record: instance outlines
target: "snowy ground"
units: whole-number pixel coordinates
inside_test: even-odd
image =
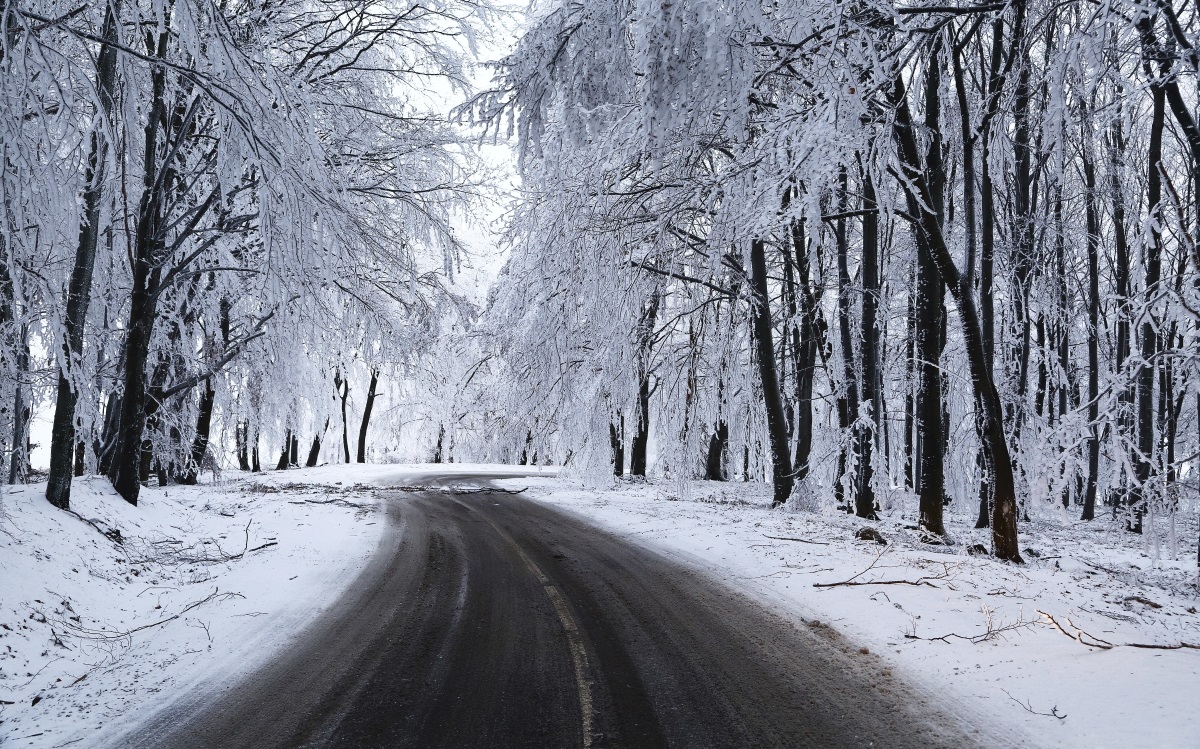
[[[918,689],[942,696],[948,710],[971,722],[1016,727],[1031,745],[1051,747],[1200,747],[1200,715],[1193,698],[1200,681],[1200,650],[1133,648],[1128,643],[1171,645],[1200,642],[1194,550],[1181,541],[1176,562],[1166,533],[1157,543],[1124,534],[1107,522],[1041,521],[1021,526],[1027,566],[1015,567],[964,553],[986,533],[958,529],[955,547],[925,545],[902,512],[873,524],[842,515],[770,510],[767,486],[699,483],[683,492],[673,484],[619,483],[601,488],[565,478],[508,479],[527,496],[587,516],[602,527],[670,554],[818,627],[834,627],[857,647],[865,647]],[[187,692],[240,676],[279,650],[334,599],[376,548],[385,524],[372,491],[375,486],[427,484],[448,469],[456,476],[440,483],[467,483],[471,474],[522,473],[524,467],[458,466],[343,466],[243,476],[212,486],[147,489],[137,509],[121,501],[101,478],[78,482],[72,504],[82,518],[55,511],[42,498],[43,486],[6,488],[0,499],[0,746],[27,747],[97,746]],[[1089,647],[1055,629],[1039,612],[1116,648]],[[870,525],[891,542],[886,546],[854,539],[855,530]],[[1195,539],[1194,519],[1178,536]],[[813,587],[847,581],[864,584]]]
[[[1200,649],[1137,649],[1126,644],[1200,644],[1200,599],[1196,588],[1195,520],[1177,532],[1192,543],[1179,543],[1179,562],[1169,559],[1167,533],[1156,542],[1125,534],[1108,522],[1043,521],[1021,526],[1021,545],[1028,564],[1018,567],[965,553],[971,543],[987,543],[986,531],[958,529],[954,547],[926,545],[901,513],[872,524],[834,511],[827,514],[769,509],[769,487],[741,484],[694,483],[683,500],[674,484],[621,483],[600,489],[567,479],[522,479],[504,484],[512,488],[530,487],[524,494],[584,515],[605,528],[657,548],[800,617],[811,626],[833,626],[855,644],[870,649],[917,688],[943,695],[948,707],[964,720],[1017,728],[1031,745],[1049,747],[1200,748],[1200,715],[1195,702],[1200,680]],[[1078,627],[1115,648],[1089,647],[1055,629],[1039,612],[1046,612],[1073,635]],[[874,526],[890,543],[886,546],[854,539],[856,530]],[[847,581],[859,584],[814,587]]]
[[[350,484],[287,489],[288,474],[242,478],[217,486],[146,488],[136,508],[122,501],[102,478],[77,480],[71,504],[81,518],[53,509],[43,498],[44,484],[4,489],[0,508],[0,745],[26,747],[95,746],[133,715],[145,716],[173,697],[209,680],[234,677],[269,656],[333,599],[375,548],[381,528],[370,492]]]
[[[54,509],[44,499],[45,484],[4,488],[0,496],[0,747],[99,746],[118,738],[129,726],[190,693],[245,675],[288,644],[310,620],[334,602],[378,546],[386,522],[373,491],[374,487],[431,482],[428,474],[450,468],[459,476],[505,474],[505,466],[336,466],[235,476],[215,485],[143,489],[137,508],[125,503],[102,477],[77,480],[72,491],[72,515]],[[509,468],[510,476],[540,470]]]

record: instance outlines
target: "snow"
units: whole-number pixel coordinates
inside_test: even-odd
[[[102,477],[75,480],[71,509],[96,525],[51,507],[44,499],[45,484],[6,488],[0,500],[0,701],[0,746],[55,747],[86,739],[93,747],[122,732],[130,719],[145,718],[181,695],[248,672],[281,648],[347,585],[375,549],[384,525],[369,490],[350,481],[320,474],[329,484],[294,485],[296,471],[253,475],[214,485],[144,489],[137,508],[124,502]],[[100,532],[119,529],[121,545]],[[244,552],[241,558],[213,562]]]
[[[1042,747],[1200,747],[1200,716],[1192,704],[1200,676],[1200,651],[1086,647],[1046,624],[1039,611],[1113,644],[1200,642],[1200,602],[1190,550],[1171,560],[1170,543],[1130,536],[1105,520],[1088,523],[1043,518],[1021,528],[1027,565],[1019,567],[965,554],[968,544],[987,541],[984,531],[958,531],[955,546],[923,544],[899,502],[894,515],[872,523],[841,514],[769,509],[770,486],[759,484],[596,482],[557,477],[555,468],[453,464],[344,466],[243,475],[211,485],[146,489],[136,509],[119,498],[102,478],[76,480],[72,508],[96,526],[47,505],[41,485],[6,488],[0,500],[0,701],[0,745],[19,747],[102,746],[172,703],[244,676],[287,645],[348,586],[379,544],[386,522],[372,491],[379,486],[472,484],[486,478],[589,520],[600,527],[666,554],[813,626],[817,620],[880,657],[885,667],[984,735],[1008,737],[1005,743]],[[887,546],[853,539],[856,529],[873,526],[890,542]],[[817,588],[812,584],[922,579],[929,584],[874,584]],[[120,529],[120,546],[101,532]],[[1190,525],[1179,536],[1195,538]]]
[[[600,487],[576,480],[535,478],[501,483],[508,488],[530,487],[525,495],[578,514],[605,529],[661,551],[795,617],[831,625],[852,642],[882,656],[888,667],[919,690],[936,694],[944,706],[986,735],[1013,737],[1022,746],[1075,748],[1200,747],[1200,711],[1195,710],[1195,692],[1200,683],[1200,650],[1104,649],[1087,647],[1055,630],[1038,612],[1045,611],[1072,632],[1069,622],[1108,643],[1200,644],[1200,602],[1192,553],[1184,550],[1182,561],[1154,557],[1154,543],[1120,531],[1107,521],[1038,521],[1020,528],[1027,564],[1020,567],[965,553],[971,543],[987,544],[987,530],[960,532],[953,547],[926,545],[901,512],[873,523],[839,513],[824,514],[770,509],[770,485],[697,482],[682,490],[672,482],[660,484],[623,481]],[[817,588],[813,585],[846,581],[857,575],[856,582],[928,579],[928,585],[884,584]],[[890,542],[887,546],[853,539],[857,528],[873,526]],[[915,639],[952,634],[984,641]],[[1015,626],[985,640],[989,619],[993,629]]]

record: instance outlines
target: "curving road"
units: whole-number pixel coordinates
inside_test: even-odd
[[[472,493],[382,490],[392,526],[374,561],[331,610],[310,626],[296,647],[241,683],[196,699],[184,714],[161,715],[125,741],[132,747],[184,749],[519,747],[685,747],[923,747],[970,747],[976,744],[901,683],[884,674],[874,656],[857,654],[826,627],[787,621],[733,591],[658,554],[596,529],[577,517],[520,497],[483,488]]]

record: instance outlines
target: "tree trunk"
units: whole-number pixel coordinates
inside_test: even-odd
[[[631,445],[630,464],[630,474],[634,476],[646,477],[649,434],[650,368],[654,335],[660,298],[657,288],[653,293],[639,321],[637,332],[638,360],[638,396],[635,429]]]
[[[862,380],[862,401],[869,409],[869,418],[860,418],[861,428],[859,434],[859,493],[856,500],[856,509],[860,517],[876,517],[873,485],[873,449],[878,446],[883,417],[879,366],[880,354],[877,312],[881,291],[879,272],[879,239],[876,195],[871,177],[863,173],[862,269],[863,289],[861,314]]]
[[[618,412],[618,423],[610,422],[610,444],[614,476],[623,476],[625,460],[624,449],[624,415]],[[525,464],[527,451],[523,449],[521,461]]]
[[[14,392],[12,441],[12,450],[9,477],[9,484],[22,484],[26,482],[29,472],[29,452],[30,442],[29,433],[30,405],[26,398],[25,390],[29,367],[28,327],[21,323],[16,342],[16,374]]]
[[[251,469],[249,458],[248,435],[248,423],[243,420],[239,420],[235,427],[235,434],[236,448],[239,464],[239,469],[243,471],[250,471]]]
[[[779,506],[785,503],[791,494],[793,479],[783,406],[778,384],[773,339],[773,331],[766,271],[765,244],[760,238],[751,242],[750,260],[751,318],[758,358],[758,367],[767,419],[772,459],[774,492],[773,505]]]
[[[291,429],[286,431],[284,443],[279,460],[276,466],[276,470],[284,470],[289,469],[292,439],[293,441]]]
[[[351,463],[351,456],[348,438],[347,403],[349,391],[348,380],[343,380],[340,374],[340,370],[335,370],[334,384],[340,400],[341,412],[341,417],[343,429],[343,442],[344,463]]]
[[[918,382],[916,421],[920,460],[920,476],[918,484],[920,526],[929,532],[944,536],[943,509],[946,495],[944,469],[946,446],[944,437],[943,400],[944,388],[941,364],[941,357],[945,342],[946,314],[944,297],[945,285],[930,248],[927,233],[919,229],[916,233],[917,255],[916,311],[916,341]],[[940,44],[935,42],[930,52],[925,84],[925,126],[930,138],[926,156],[925,176],[931,219],[941,226],[944,215],[945,172],[941,156],[940,117]],[[921,209],[911,191],[908,196],[908,211],[914,215]]]
[[[64,323],[63,360],[59,371],[55,412],[51,432],[49,470],[46,495],[51,504],[62,509],[68,509],[76,441],[75,416],[79,385],[74,370],[82,351],[99,235],[100,208],[105,188],[108,145],[105,134],[107,121],[112,112],[116,81],[116,48],[102,43],[97,61],[97,89],[101,103],[90,139],[82,200],[83,208],[79,239],[68,286]],[[105,40],[116,40],[120,0],[108,0],[102,34]]]
[[[166,237],[163,202],[167,192],[175,187],[174,170],[169,160],[158,169],[160,125],[169,133],[177,133],[181,125],[179,114],[169,114],[165,96],[165,68],[155,67],[151,76],[151,98],[144,131],[143,190],[139,204],[132,262],[133,285],[130,300],[130,315],[125,345],[124,382],[120,419],[109,475],[115,489],[126,501],[136,505],[145,468],[143,454],[150,451],[143,438],[148,415],[146,369],[157,311]],[[157,56],[165,59],[170,34],[164,30],[158,35]],[[158,404],[152,404],[149,409],[156,410]]]
[[[365,403],[363,417],[360,425],[358,441],[357,463],[366,463],[366,442],[368,427],[376,394],[376,390],[378,378],[378,369],[372,369],[370,381]]]
[[[197,483],[208,448],[210,440],[211,423],[215,399],[215,391],[210,377],[204,381],[204,389],[200,400],[195,433],[190,452],[190,464],[179,478],[179,483],[187,485],[193,485]]]
[[[916,214],[919,230],[926,236],[920,251],[932,254],[940,273],[956,302],[969,362],[978,418],[990,458],[989,468],[994,504],[992,520],[993,551],[999,559],[1021,563],[1017,532],[1017,505],[1011,460],[1004,431],[1001,403],[985,355],[979,319],[970,282],[960,274],[945,242],[937,215],[931,209],[934,198],[927,184],[908,105],[907,95],[902,78],[897,74],[893,82],[893,102],[896,107],[894,129],[905,179],[903,189],[918,199],[920,209]]]
[[[1162,143],[1165,121],[1166,93],[1161,83],[1151,82],[1152,116],[1150,127],[1147,172],[1147,195],[1150,241],[1143,243],[1143,266],[1145,273],[1139,362],[1136,371],[1137,444],[1131,461],[1133,465],[1135,484],[1128,500],[1134,514],[1128,525],[1129,530],[1140,533],[1146,504],[1152,498],[1147,496],[1153,471],[1155,439],[1154,381],[1157,362],[1158,331],[1151,309],[1157,294],[1161,273],[1162,240],[1159,226],[1161,221],[1162,177],[1160,164],[1162,157]]]
[[[1088,397],[1087,415],[1089,430],[1087,449],[1088,469],[1082,514],[1082,520],[1094,520],[1098,485],[1100,444],[1099,411],[1099,328],[1100,296],[1099,285],[1100,221],[1096,191],[1095,165],[1085,144],[1083,167],[1085,183],[1085,210],[1088,235],[1086,239],[1088,267]],[[1090,133],[1083,133],[1085,140],[1090,138]]]
[[[306,467],[315,467],[318,463],[323,435],[327,431],[329,424],[328,416],[321,433],[315,436],[309,451],[306,463]]]
[[[850,295],[850,280],[848,264],[849,245],[847,235],[846,218],[837,220],[835,231],[836,239],[838,276],[838,315],[839,335],[843,358],[844,420],[849,428],[848,438],[839,459],[839,482],[850,458],[853,458],[854,472],[850,482],[855,512],[860,517],[871,518],[875,516],[873,498],[864,497],[864,491],[861,485],[863,460],[863,435],[868,431],[859,423],[860,409],[858,385],[859,371],[856,362],[851,325],[852,301]],[[838,213],[845,214],[848,208],[848,175],[844,168],[840,178],[838,202]],[[869,452],[865,457],[869,462]]]
[[[819,343],[823,337],[819,305],[812,289],[811,267],[803,222],[792,222],[790,229],[790,244],[796,271],[797,294],[799,305],[799,325],[792,325],[792,347],[795,359],[794,395],[795,399],[794,446],[794,476],[796,481],[805,482],[809,472],[813,432],[813,391]],[[796,311],[790,310],[795,317]]]
[[[726,455],[728,448],[728,426],[725,421],[721,420],[717,424],[713,434],[711,435],[706,455],[706,464],[705,479],[711,481],[724,481],[728,479],[725,467]]]

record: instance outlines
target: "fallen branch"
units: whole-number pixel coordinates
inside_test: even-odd
[[[123,545],[124,540],[119,529],[115,528],[110,528],[106,529],[96,522],[83,516],[68,508],[64,511],[72,515],[91,526],[110,541],[118,545]]]
[[[139,626],[125,632],[114,632],[103,630],[92,630],[75,625],[67,624],[66,628],[74,636],[79,638],[106,641],[112,641],[126,639],[136,633],[174,621],[200,606],[215,600],[227,600],[231,598],[244,598],[243,594],[232,592],[222,593],[215,589],[213,593],[204,598],[187,605],[178,613],[155,622]]]
[[[311,499],[289,500],[289,504],[306,504],[329,505],[331,504],[359,509],[371,509],[372,505],[354,502],[340,498],[329,498],[331,499],[319,500]]]
[[[950,579],[950,568],[943,563],[943,572],[933,576],[923,576],[915,580],[900,579],[894,580],[882,580],[858,581],[857,579],[875,567],[889,547],[885,547],[866,568],[847,580],[833,583],[814,583],[812,587],[823,588],[829,588],[843,586],[894,585],[925,586],[939,588],[932,581]]]
[[[1032,714],[1056,718],[1063,721],[1067,716],[1066,714],[1059,714],[1057,705],[1053,706],[1050,713],[1039,712],[1032,709],[1031,705],[1028,701],[1024,703],[1011,695],[1008,691],[1001,688],[1009,698],[1021,705],[1024,709]]]
[[[453,487],[442,491],[455,495],[464,495],[486,493],[498,493],[514,495],[521,494],[529,488],[527,487],[517,490],[510,490],[496,487],[492,487],[470,488],[472,489]]]
[[[1050,614],[1037,609],[1037,613],[1042,616],[1045,621],[1066,636],[1086,646],[1095,647],[1106,650],[1114,647],[1114,644],[1094,636],[1076,626],[1068,619],[1064,617],[1068,626],[1075,630],[1074,634],[1069,632],[1059,623],[1057,619]]]
[[[1067,626],[1075,630],[1074,635],[1070,632],[1053,616],[1046,612],[1039,610],[1036,612],[1041,615],[1045,621],[1066,636],[1088,647],[1094,647],[1106,650],[1118,647],[1128,647],[1142,649],[1167,650],[1195,649],[1200,651],[1200,644],[1184,642],[1169,644],[1145,643],[1112,643],[1096,637],[1078,627],[1071,622],[1069,618],[1064,617]]]
[[[767,535],[764,534],[766,538],[776,540],[790,541],[818,545],[831,545],[826,542],[820,542],[794,537],[783,537]]]
[[[959,639],[978,644],[996,639],[1003,639],[1006,633],[1028,628],[1036,625],[1038,621],[1025,620],[1022,615],[1014,622],[996,626],[993,620],[993,610],[984,605],[982,609],[985,620],[985,631],[976,635],[966,636],[954,633],[933,637],[921,637],[915,634],[915,619],[913,623],[913,632],[903,634],[906,639],[929,641],[939,641],[949,644],[951,638]]]

